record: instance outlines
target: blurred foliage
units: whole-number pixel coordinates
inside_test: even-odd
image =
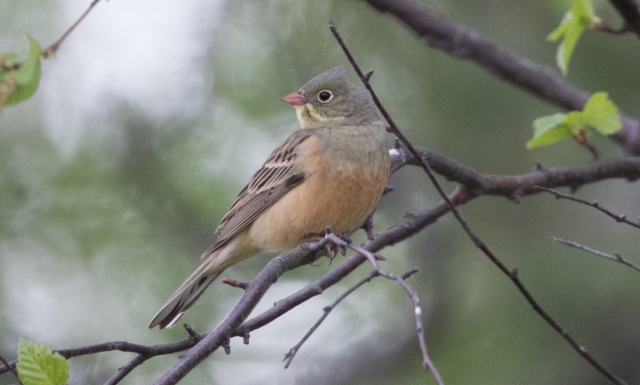
[[[562,38],[562,42],[559,45],[556,58],[557,64],[565,77],[568,71],[568,65],[579,38],[586,28],[590,27],[594,16],[591,0],[573,0],[569,9],[565,14],[559,26],[550,33],[547,39],[551,41],[556,41]]]
[[[486,174],[522,174],[539,162],[546,167],[589,163],[591,154],[571,141],[528,151],[522,146],[530,138],[532,120],[561,111],[501,81],[472,63],[432,50],[396,21],[358,1],[303,2],[292,0],[222,2],[212,9],[209,2],[102,2],[61,48],[55,61],[45,61],[40,89],[29,101],[3,111],[0,120],[0,354],[14,360],[20,335],[58,349],[120,339],[152,345],[186,337],[182,330],[146,331],[147,321],[198,263],[198,256],[212,242],[215,226],[239,190],[276,145],[297,127],[293,110],[278,100],[321,71],[347,62],[328,29],[327,22],[333,20],[363,69],[375,69],[372,84],[400,127],[415,145],[437,150]],[[416,264],[422,271],[409,280],[422,297],[428,349],[447,384],[599,384],[605,381],[531,310],[516,289],[472,244],[449,216],[407,241],[383,251],[386,269],[399,273]],[[540,194],[515,204],[502,198],[483,197],[461,208],[461,213],[483,240],[509,267],[519,267],[520,277],[543,307],[601,362],[630,383],[639,382],[638,355],[640,348],[638,276],[628,269],[550,242],[549,236],[565,237],[637,261],[637,233],[588,208]],[[186,384],[399,384],[434,383],[421,367],[410,301],[399,286],[381,280],[370,282],[339,306],[304,346],[289,370],[283,370],[279,358],[306,332],[328,303],[368,271],[365,265],[344,282],[252,335],[249,347],[233,339],[231,356],[217,352],[182,382]],[[571,5],[570,1],[529,2],[457,0],[422,0],[422,4],[475,29],[487,39],[535,61],[554,66],[554,47],[544,39]],[[637,37],[592,33],[584,35],[573,53],[570,81],[590,91],[605,90],[623,112],[637,115],[639,77],[631,70],[640,60]],[[20,51],[21,33],[28,32],[44,44],[54,41],[87,6],[86,0],[30,3],[8,0],[0,3],[1,52]],[[408,167],[390,179],[396,190],[383,198],[374,223],[378,231],[402,219],[405,213],[428,209],[439,200],[421,171]],[[583,187],[577,194],[632,218],[640,216],[639,182],[610,181]],[[238,290],[216,283],[184,320],[201,332],[213,327],[240,296]],[[132,356],[111,353],[71,360],[70,384],[102,383]],[[255,312],[262,310],[328,271],[326,262],[320,268],[305,267],[287,274],[273,287]],[[174,362],[176,357],[154,358],[132,372],[127,383],[149,384]],[[270,256],[252,258],[225,274],[241,280],[251,279]],[[594,12],[613,26],[621,21],[605,0],[593,1]],[[621,150],[603,136],[592,137],[604,158],[622,156]],[[200,84],[203,90],[184,95],[174,88],[184,84]],[[128,63],[150,59],[147,71]],[[108,52],[109,61],[95,62],[96,52]],[[0,376],[0,385],[16,382],[9,376]],[[136,23],[121,22],[129,15],[136,15]],[[114,40],[123,29],[127,38]]]
[[[34,94],[39,85],[41,73],[41,57],[42,50],[38,42],[27,34],[29,45],[29,50],[28,54],[20,54],[6,53],[0,54],[0,111],[6,106],[10,106],[26,100]]]

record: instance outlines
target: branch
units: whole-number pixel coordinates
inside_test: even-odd
[[[592,163],[586,166],[576,166],[560,168],[544,168],[539,166],[529,173],[517,175],[504,175],[482,174],[467,166],[434,151],[419,147],[415,149],[421,158],[437,173],[443,176],[449,181],[453,181],[463,186],[474,195],[481,195],[502,196],[515,201],[524,196],[538,193],[543,189],[537,187],[569,187],[575,191],[583,185],[611,178],[622,178],[632,182],[640,179],[640,157],[635,157],[607,160]],[[390,149],[392,168],[395,171],[406,165],[418,165],[418,160],[414,157],[404,148]]]
[[[369,282],[379,274],[373,269],[369,274],[353,285],[336,299],[330,306],[323,307],[323,314],[297,344],[288,351],[285,355],[283,361],[285,361],[285,369],[289,367],[293,359],[303,344],[317,329],[320,325],[327,317],[332,310],[344,299],[361,286]]]
[[[632,0],[609,0],[611,4],[615,7],[618,12],[623,18],[625,21],[625,29],[632,31],[640,38],[640,5],[636,1]]]
[[[483,39],[479,32],[462,24],[447,21],[443,16],[407,0],[366,0],[367,3],[380,12],[388,12],[412,30],[421,38],[426,38],[429,45],[444,51],[457,58],[472,60],[496,76],[546,101],[569,111],[582,110],[589,97],[590,93],[568,82],[550,67],[538,64],[526,58],[507,52],[498,46]],[[623,126],[619,132],[610,137],[629,154],[640,155],[640,121],[623,114],[620,114]]]
[[[145,362],[148,359],[152,356],[140,354],[130,361],[124,366],[118,369],[118,372],[107,381],[104,385],[116,385],[127,375],[134,369],[138,366]]]
[[[1,354],[0,357],[0,362],[2,362],[5,368],[9,371],[15,375],[16,379],[18,379],[18,383],[21,384],[22,384],[19,378],[17,370],[15,367],[15,362],[12,366]]]
[[[64,41],[73,31],[84,19],[97,4],[101,0],[93,0],[88,8],[72,26],[56,41],[42,51],[42,55],[45,59],[51,57],[55,55],[59,47]]]
[[[552,237],[552,241],[559,243],[585,251],[601,257],[607,259],[620,263],[633,269],[640,272],[640,265],[637,265],[629,261],[624,258],[617,252],[612,255],[600,251],[583,245],[573,241],[561,238]]]
[[[454,216],[475,246],[482,251],[489,260],[504,274],[509,278],[537,313],[557,332],[569,343],[576,352],[580,355],[594,368],[612,382],[618,384],[624,384],[624,382],[600,364],[581,346],[541,307],[519,279],[516,268],[509,270],[506,266],[471,229],[467,222],[461,216],[453,203],[444,192],[426,162],[419,155],[417,151],[400,131],[391,118],[377,97],[369,82],[372,71],[364,75],[338,33],[334,24],[330,21],[329,26],[336,39],[361,80],[370,93],[374,102],[389,124],[388,131],[396,135],[401,142],[414,157],[425,172],[439,194],[443,199]]]
[[[305,244],[292,251],[283,253],[269,261],[256,277],[248,286],[245,293],[218,326],[177,361],[155,384],[162,385],[175,384],[179,381],[197,365],[230,338],[238,327],[248,316],[271,285],[285,272],[292,269],[315,261],[328,242],[326,238],[314,244]]]
[[[136,353],[140,355],[149,356],[158,356],[180,352],[195,346],[196,342],[190,338],[171,343],[148,346],[136,344],[125,341],[114,341],[77,348],[53,350],[68,359],[75,357],[111,351],[116,351]],[[17,364],[17,360],[13,360],[6,366],[0,367],[0,374],[6,373]],[[200,335],[203,338],[206,334]]]
[[[455,205],[460,205],[483,195],[498,195],[510,198],[540,193],[532,186],[561,187],[574,187],[583,184],[613,178],[625,178],[631,180],[640,177],[640,159],[632,158],[597,162],[587,166],[553,169],[545,169],[539,168],[527,174],[506,176],[502,175],[479,174],[474,170],[442,155],[422,148],[415,148],[421,157],[425,159],[434,170],[446,178],[457,182],[466,188],[454,192],[449,198]],[[278,302],[269,310],[245,322],[232,332],[232,336],[240,336],[248,338],[250,332],[268,324],[303,302],[318,295],[350,273],[367,260],[355,253],[346,259],[337,267],[302,290]],[[365,244],[365,249],[375,252],[408,238],[434,223],[441,217],[447,214],[449,209],[446,203],[442,202],[433,208],[407,217],[403,222],[393,225]],[[55,350],[67,358],[112,351],[132,352],[142,355],[156,356],[177,353],[195,346],[196,342],[191,337],[173,343],[148,346],[122,341],[115,341],[71,349]],[[390,150],[393,171],[397,171],[405,165],[415,165],[417,161],[403,148]],[[0,366],[0,374],[4,374],[14,367],[17,361],[11,361],[8,366]],[[204,338],[207,334],[199,334],[198,338]]]
[[[361,254],[353,254],[347,258],[338,266],[306,287],[286,298],[275,303],[273,307],[253,318],[244,322],[233,334],[233,336],[246,336],[251,332],[273,321],[298,305],[320,294],[326,289],[338,282],[349,274],[367,260]],[[441,202],[433,208],[411,216],[402,223],[395,224],[376,236],[374,240],[366,242],[363,248],[374,253],[386,247],[400,242],[432,224],[449,211],[447,203]],[[456,191],[449,199],[456,204],[464,204],[468,196]]]
[[[636,228],[640,229],[640,221],[636,222],[633,222],[627,219],[627,215],[623,214],[618,215],[600,206],[597,201],[589,202],[583,199],[568,195],[560,193],[559,192],[545,187],[535,186],[535,188],[540,190],[545,191],[550,193],[556,197],[556,199],[564,199],[576,202],[595,208],[604,213],[618,222],[621,222]]]
[[[423,368],[431,370],[436,380],[439,385],[445,385],[436,367],[431,360],[428,354],[426,342],[424,338],[424,330],[421,319],[422,311],[419,298],[417,294],[413,288],[404,281],[404,276],[409,275],[412,269],[402,275],[397,275],[387,272],[380,268],[377,260],[377,256],[365,249],[354,244],[350,241],[346,242],[334,234],[329,234],[328,237],[334,243],[341,246],[349,248],[367,258],[371,264],[376,275],[384,277],[388,279],[397,281],[406,291],[414,304],[414,313],[416,321],[416,330],[418,337],[419,343],[423,357]]]

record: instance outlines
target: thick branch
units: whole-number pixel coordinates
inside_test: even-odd
[[[474,195],[493,195],[502,196],[516,200],[523,196],[541,192],[536,186],[551,188],[564,186],[575,190],[583,185],[611,178],[622,178],[631,182],[640,179],[640,157],[635,157],[606,160],[592,163],[585,166],[576,166],[561,168],[546,168],[538,167],[529,173],[517,175],[504,175],[480,174],[471,168],[434,151],[419,147],[415,149],[435,172],[443,176],[448,180],[456,182],[464,186]],[[397,169],[407,164],[419,166],[418,162],[406,149],[398,148],[391,151],[392,169]]]
[[[407,0],[366,0],[366,2],[379,11],[392,14],[422,38],[426,38],[429,45],[444,51],[457,58],[473,60],[496,76],[525,90],[541,99],[567,110],[581,110],[590,96],[590,93],[575,86],[563,78],[552,68],[538,64],[526,58],[509,53],[498,46],[482,38],[479,32],[462,24],[448,21],[441,15]],[[627,153],[640,156],[640,121],[622,114],[623,129],[611,136]]]
[[[625,25],[626,29],[634,32],[640,39],[640,5],[636,1],[632,0],[609,0],[623,18],[625,21]]]
[[[178,362],[157,381],[155,385],[162,385],[175,384],[179,381],[197,365],[231,337],[235,331],[248,316],[271,285],[285,272],[294,268],[313,262],[318,256],[317,252],[322,251],[327,243],[326,239],[315,244],[309,245],[303,245],[292,251],[286,252],[272,259],[260,272],[253,281],[249,284],[245,293],[229,313],[216,328],[178,360]]]
[[[509,176],[480,174],[471,168],[437,153],[421,148],[416,149],[437,173],[464,186],[466,191],[459,190],[450,197],[451,201],[458,206],[482,195],[499,195],[507,197],[522,196],[538,193],[532,186],[559,187],[570,187],[606,179],[621,178],[632,180],[640,177],[640,159],[632,158],[598,162],[587,166],[553,169],[536,170],[526,174]],[[243,323],[237,328],[231,331],[232,336],[247,336],[250,332],[267,324],[309,299],[322,293],[322,291],[338,282],[367,260],[363,257],[355,253],[346,259],[337,267],[302,290],[276,303],[273,307],[261,314]],[[371,252],[377,252],[385,247],[403,241],[435,222],[449,211],[447,204],[442,202],[433,208],[406,218],[403,222],[393,225],[363,246]],[[171,354],[189,349],[195,345],[194,339],[187,339],[167,344],[147,346],[121,341],[110,342],[78,348],[57,350],[61,354],[67,358],[110,351],[120,351],[152,356]],[[406,164],[415,164],[416,160],[403,149],[391,150],[393,169],[397,170]],[[9,371],[8,367],[0,366],[0,375]],[[268,265],[264,268],[268,272],[261,277],[270,275],[272,266]],[[11,361],[8,366],[15,367],[16,361]],[[207,334],[200,334],[201,339]],[[243,306],[247,304],[238,302]]]

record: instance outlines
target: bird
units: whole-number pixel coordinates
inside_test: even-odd
[[[148,329],[173,327],[198,299],[209,285],[226,269],[260,252],[277,252],[294,249],[302,243],[319,240],[324,237],[327,226],[336,234],[357,230],[372,212],[381,198],[387,182],[390,164],[385,125],[378,116],[375,105],[367,89],[350,83],[343,65],[324,72],[311,79],[298,90],[283,97],[282,101],[294,106],[300,127],[272,152],[260,169],[255,173],[233,202],[216,229],[217,237],[212,245],[202,254],[200,265],[175,292],[149,322]]]

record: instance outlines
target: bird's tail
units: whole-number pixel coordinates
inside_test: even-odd
[[[180,319],[198,299],[209,285],[225,270],[223,269],[212,269],[211,264],[204,261],[175,292],[160,309],[149,323],[148,328],[150,329],[158,325],[160,330],[174,326]]]

